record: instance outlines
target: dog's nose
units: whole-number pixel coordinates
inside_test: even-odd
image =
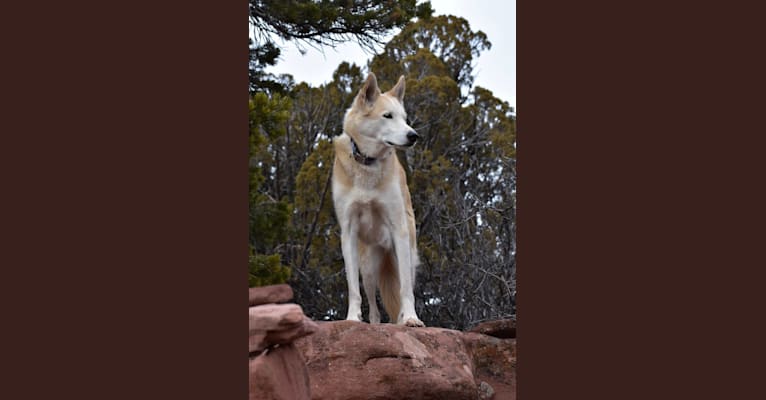
[[[419,137],[419,135],[414,131],[409,131],[407,134],[407,138],[408,140],[411,144],[416,142]]]

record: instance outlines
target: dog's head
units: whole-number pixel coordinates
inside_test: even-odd
[[[347,112],[344,121],[344,129],[355,141],[365,143],[368,148],[374,146],[377,152],[387,147],[411,147],[419,137],[414,129],[407,124],[403,101],[405,90],[405,81],[404,76],[400,77],[397,84],[387,92],[381,94],[375,74],[370,73],[355,99],[352,106]]]

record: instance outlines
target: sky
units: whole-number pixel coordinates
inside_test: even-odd
[[[431,0],[434,15],[450,14],[465,18],[473,31],[481,30],[486,34],[492,45],[490,50],[484,50],[474,62],[475,85],[484,87],[492,91],[496,97],[507,101],[516,109],[516,0],[507,1],[493,0]],[[324,47],[323,52],[308,46],[303,46],[306,52],[303,56],[292,42],[279,43],[283,49],[279,62],[274,66],[267,68],[266,71],[277,74],[287,73],[293,75],[296,82],[306,82],[315,87],[332,80],[332,74],[339,64],[344,60],[364,67],[373,55],[364,52],[356,42],[350,41],[335,48]],[[394,31],[386,40],[394,36],[399,31]]]

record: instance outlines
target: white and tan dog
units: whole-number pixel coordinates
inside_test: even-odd
[[[411,147],[419,136],[406,122],[406,113],[403,106],[405,79],[401,76],[396,86],[386,93],[381,93],[375,75],[370,73],[344,118],[344,133],[334,139],[335,157],[332,180],[334,206],[341,229],[342,251],[345,263],[349,292],[348,320],[362,321],[359,275],[361,270],[365,292],[369,305],[369,319],[371,323],[380,323],[380,315],[376,301],[376,289],[380,287],[382,300],[391,321],[413,327],[424,326],[416,314],[413,289],[418,259],[414,216],[404,170],[397,157],[395,148]]]

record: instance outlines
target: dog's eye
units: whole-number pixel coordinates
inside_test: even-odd
[[[389,113],[384,113],[383,116],[384,118],[391,119],[393,118],[392,113],[388,112]]]

